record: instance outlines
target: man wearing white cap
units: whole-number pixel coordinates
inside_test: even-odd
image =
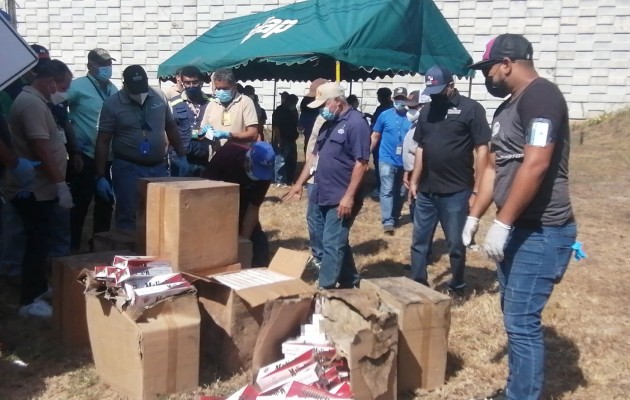
[[[313,173],[316,178],[310,197],[315,207],[314,212],[321,216],[319,226],[315,227],[315,232],[321,239],[323,254],[319,274],[319,287],[324,289],[349,288],[358,286],[360,277],[355,265],[349,241],[349,231],[362,205],[362,197],[360,187],[369,158],[370,129],[362,114],[348,104],[342,87],[336,83],[329,82],[318,87],[315,100],[308,105],[310,108],[319,109],[319,113],[326,121],[322,127],[313,153],[314,157],[308,160],[299,178],[284,198],[288,199],[301,196],[302,187]]]

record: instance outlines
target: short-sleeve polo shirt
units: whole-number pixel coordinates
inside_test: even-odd
[[[319,155],[315,175],[315,186],[310,199],[319,205],[328,206],[338,205],[350,184],[352,173],[357,161],[369,161],[370,135],[370,129],[361,112],[350,109],[333,121],[327,121],[321,128],[313,154]]]
[[[202,125],[210,125],[216,130],[226,131],[232,133],[239,133],[245,131],[248,126],[258,126],[258,117],[254,103],[248,96],[237,94],[237,96],[226,107],[216,99],[211,99],[205,113]]]
[[[411,123],[406,116],[406,113],[400,113],[393,107],[382,112],[379,116],[372,130],[381,134],[379,149],[379,162],[383,162],[393,166],[399,167],[403,167],[402,146],[404,138],[411,125]]]

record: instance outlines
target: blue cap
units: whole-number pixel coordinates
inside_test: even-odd
[[[433,95],[441,93],[444,89],[449,83],[453,82],[453,76],[451,72],[446,68],[439,65],[435,65],[428,69],[425,74],[425,83],[426,87],[422,94]]]
[[[269,143],[262,141],[258,141],[253,144],[248,152],[248,156],[251,161],[252,174],[258,179],[268,181],[272,179],[274,175],[275,153],[272,147]]]

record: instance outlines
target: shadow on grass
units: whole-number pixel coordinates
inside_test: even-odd
[[[563,395],[567,393],[572,393],[580,387],[584,387],[588,385],[588,381],[579,365],[580,355],[580,351],[574,341],[567,337],[563,336],[553,327],[549,327],[543,326],[543,331],[545,346],[545,381],[542,398],[547,399],[554,399],[564,397]],[[497,363],[507,356],[507,344],[493,357],[491,361]]]
[[[464,365],[464,361],[462,357],[448,350],[447,354],[446,377],[446,382],[447,382],[456,376],[459,371],[463,369]]]
[[[385,260],[365,265],[360,268],[361,277],[365,279],[407,276],[409,272],[404,269],[408,266],[407,265],[390,259]]]

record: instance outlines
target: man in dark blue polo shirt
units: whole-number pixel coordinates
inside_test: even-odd
[[[362,195],[359,188],[369,159],[370,129],[361,112],[355,110],[347,103],[343,88],[336,83],[330,82],[318,86],[316,99],[307,106],[320,109],[320,114],[326,121],[321,128],[313,153],[314,157],[308,159],[299,178],[284,198],[289,199],[300,196],[305,182],[314,174],[315,182],[311,192],[311,200],[314,205],[314,212],[320,214],[313,232],[321,239],[323,251],[319,274],[319,286],[324,289],[351,288],[358,285],[360,277],[355,265],[349,241],[349,231],[362,205]]]
[[[491,135],[484,108],[477,102],[461,95],[454,87],[452,74],[445,68],[436,64],[426,72],[424,94],[431,95],[431,103],[421,111],[414,139],[418,144],[412,176],[410,182],[410,196],[416,199],[413,236],[411,250],[411,278],[428,286],[427,255],[435,223],[439,220],[448,243],[452,278],[448,285],[450,291],[462,297],[466,284],[464,278],[466,255],[466,248],[461,237],[470,207],[474,200],[480,180],[480,175],[484,171],[487,160],[488,145]]]

